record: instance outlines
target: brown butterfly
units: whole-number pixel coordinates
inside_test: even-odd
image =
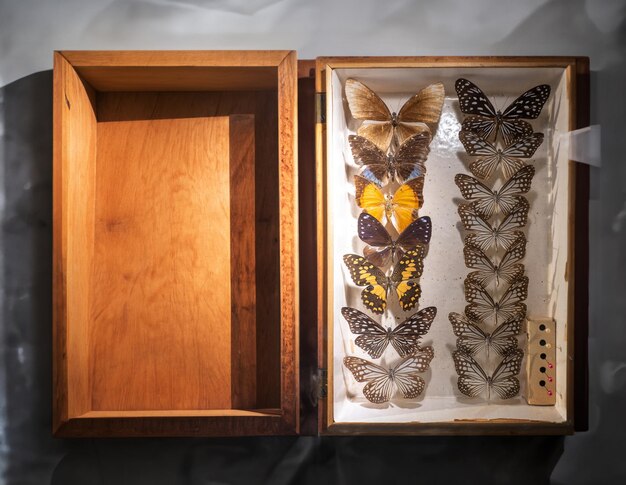
[[[345,92],[353,118],[364,121],[357,131],[358,135],[362,136],[370,140],[385,153],[393,141],[398,145],[403,143],[407,138],[415,134],[434,131],[435,127],[439,120],[444,100],[444,88],[442,83],[431,84],[405,102],[398,113],[392,112],[378,95],[364,84],[354,79],[348,79],[345,84]]]
[[[482,287],[487,287],[494,279],[497,287],[500,283],[500,280],[510,283],[523,276],[524,266],[518,262],[525,257],[526,241],[525,237],[522,232],[518,232],[517,238],[506,251],[496,264],[484,253],[482,249],[470,239],[464,247],[464,255],[466,267],[478,270],[469,274],[466,278],[479,283]]]
[[[479,284],[474,281],[465,279],[465,299],[470,304],[466,306],[465,311],[466,315],[471,319],[482,322],[494,318],[496,324],[502,319],[506,320],[518,315],[526,316],[526,306],[522,301],[526,300],[528,293],[528,277],[523,276],[511,284],[504,292],[500,298],[496,300]]]
[[[366,138],[358,135],[349,135],[349,141],[355,163],[363,167],[363,176],[368,179],[375,180],[380,186],[394,179],[401,183],[413,178],[421,177],[426,173],[425,162],[428,154],[431,137],[430,132],[423,132],[409,137],[397,150],[394,154],[386,154],[373,143]]]
[[[458,349],[470,355],[475,355],[485,350],[489,353],[491,349],[503,356],[518,346],[517,336],[520,332],[522,324],[523,315],[515,315],[497,327],[490,333],[483,331],[477,323],[457,313],[453,312],[449,314],[449,320],[452,326],[454,335],[457,336],[457,349]]]

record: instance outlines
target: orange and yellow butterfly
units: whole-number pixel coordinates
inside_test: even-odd
[[[391,222],[400,234],[412,222],[417,218],[417,211],[423,204],[423,190],[424,178],[420,177],[412,179],[401,185],[392,196],[384,194],[381,189],[376,183],[356,174],[354,178],[356,193],[356,204],[383,224],[387,221]]]

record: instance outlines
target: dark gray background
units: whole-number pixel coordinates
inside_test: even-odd
[[[429,3],[393,0],[360,2],[251,0],[68,0],[64,1],[0,0],[0,285],[2,289],[0,335],[0,484],[104,485],[262,483],[459,483],[625,483],[626,462],[623,458],[626,400],[626,280],[624,276],[626,240],[626,101],[623,94],[626,87],[626,0],[531,0],[441,0]],[[301,59],[325,55],[491,55],[590,55],[592,71],[591,122],[602,126],[602,167],[591,169],[590,236],[590,337],[589,341],[590,431],[570,437],[378,438],[153,439],[149,440],[56,440],[51,438],[51,126],[52,50],[57,49],[217,49],[221,48],[296,49]]]

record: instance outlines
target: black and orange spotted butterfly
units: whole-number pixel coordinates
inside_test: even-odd
[[[385,267],[401,257],[407,250],[411,249],[420,244],[428,244],[431,237],[431,221],[429,217],[425,216],[415,220],[400,234],[398,238],[394,241],[387,230],[376,218],[369,214],[364,212],[359,215],[358,222],[358,234],[361,240],[370,246],[365,247],[363,252],[367,260],[376,266],[381,267]]]
[[[423,191],[424,177],[411,179],[399,187],[392,196],[384,194],[378,184],[358,175],[354,175],[355,187],[355,198],[358,206],[381,222],[390,221],[398,232],[402,232],[416,218],[418,209],[423,205]]]
[[[425,382],[418,374],[427,370],[434,355],[433,347],[425,347],[418,353],[404,358],[392,368],[386,368],[358,357],[348,356],[344,358],[344,364],[350,371],[358,383],[366,382],[363,391],[365,398],[373,403],[381,404],[390,401],[398,389],[405,399],[413,399],[419,396],[424,390]]]
[[[393,142],[400,145],[409,137],[415,134],[434,131],[440,117],[444,99],[444,88],[442,83],[431,84],[405,102],[398,113],[391,112],[383,100],[373,91],[364,84],[354,79],[348,79],[345,84],[345,92],[349,107],[353,118],[366,122],[357,129],[357,134],[368,139],[385,152]]]
[[[515,315],[497,327],[490,333],[483,331],[476,323],[457,313],[453,312],[449,314],[449,320],[452,326],[454,335],[457,337],[457,348],[471,355],[475,355],[485,350],[489,353],[492,349],[500,355],[505,355],[518,346],[517,336],[520,332],[523,318],[522,315]]]
[[[364,313],[356,309],[348,307],[342,307],[341,312],[348,323],[351,331],[358,336],[355,340],[356,345],[368,353],[371,358],[378,359],[390,343],[400,356],[404,357],[419,351],[421,337],[428,332],[437,312],[436,307],[427,307],[412,315],[394,329],[390,327],[386,329]]]
[[[400,183],[413,178],[424,176],[426,171],[425,164],[429,150],[431,135],[428,130],[411,136],[398,148],[394,154],[387,154],[366,138],[358,135],[349,135],[349,141],[355,163],[363,168],[362,176],[381,185],[395,179]]]
[[[510,177],[517,171],[524,167],[524,162],[520,159],[527,159],[532,157],[535,153],[538,147],[542,144],[544,137],[543,133],[532,133],[514,140],[503,149],[498,148],[492,143],[483,138],[479,135],[470,131],[460,131],[459,137],[467,153],[472,156],[481,156],[469,165],[470,172],[480,179],[489,179],[499,165],[505,176]]]
[[[491,375],[488,375],[472,356],[462,350],[457,350],[452,353],[456,371],[459,376],[457,385],[460,392],[470,397],[476,397],[487,392],[487,398],[490,399],[492,389],[502,399],[509,399],[518,395],[520,388],[520,383],[516,376],[520,373],[523,356],[523,351],[520,349],[514,349],[507,354],[496,368]]]
[[[496,300],[488,293],[484,287],[474,281],[465,279],[465,298],[468,304],[465,309],[465,313],[470,319],[482,322],[493,318],[497,326],[499,320],[506,320],[518,315],[526,316],[526,306],[523,302],[528,297],[528,277],[523,276],[512,283],[504,292],[500,298]]]
[[[425,253],[425,247],[421,245],[405,252],[393,269],[391,276],[387,277],[380,268],[367,261],[364,257],[353,254],[344,255],[343,259],[349,271],[354,284],[365,287],[361,293],[361,298],[367,309],[376,314],[382,314],[386,309],[389,290],[393,287],[397,294],[401,306],[404,311],[412,310],[417,304],[422,291],[417,280],[422,274],[423,268],[423,260]]]
[[[476,214],[488,219],[496,212],[507,215],[515,208],[520,201],[522,194],[526,194],[530,189],[532,180],[535,173],[535,168],[531,165],[527,165],[518,170],[513,176],[504,183],[499,190],[492,190],[481,182],[473,177],[463,174],[457,174],[455,177],[455,182],[464,198],[471,202],[470,206]]]
[[[523,119],[535,119],[540,115],[541,111],[551,92],[550,86],[546,84],[535,86],[521,95],[502,111],[496,109],[481,89],[469,80],[461,78],[456,81],[455,86],[459,101],[460,108],[462,112],[471,116],[466,117],[462,125],[462,130],[472,132],[484,139],[488,139],[494,134],[494,143],[500,134],[505,145],[509,145],[516,139],[525,137],[533,133],[532,126]]]
[[[490,224],[487,220],[476,213],[472,208],[470,204],[459,205],[458,212],[465,228],[476,233],[470,234],[466,237],[466,243],[471,242],[475,244],[484,251],[491,249],[508,248],[519,238],[520,231],[513,230],[525,226],[528,217],[529,203],[525,198],[520,198],[518,203],[512,211],[499,223]]]
[[[495,263],[484,253],[482,249],[471,240],[468,240],[464,247],[464,257],[466,267],[478,270],[468,274],[467,278],[472,281],[476,282],[486,288],[494,281],[498,287],[501,280],[510,283],[523,276],[524,266],[519,262],[525,257],[526,245],[526,239],[522,232],[518,232],[517,237],[497,263]]]

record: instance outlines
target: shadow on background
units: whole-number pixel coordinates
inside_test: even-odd
[[[4,282],[2,351],[4,355],[6,412],[3,418],[7,484],[100,485],[137,485],[290,483],[299,484],[338,483],[355,484],[412,482],[422,480],[437,482],[524,483],[546,484],[563,450],[563,437],[379,437],[347,438],[285,437],[214,439],[127,439],[60,440],[51,438],[51,372],[52,146],[51,71],[45,71],[23,78],[2,88],[0,94],[4,104],[3,166],[5,206],[2,221],[3,278]]]

